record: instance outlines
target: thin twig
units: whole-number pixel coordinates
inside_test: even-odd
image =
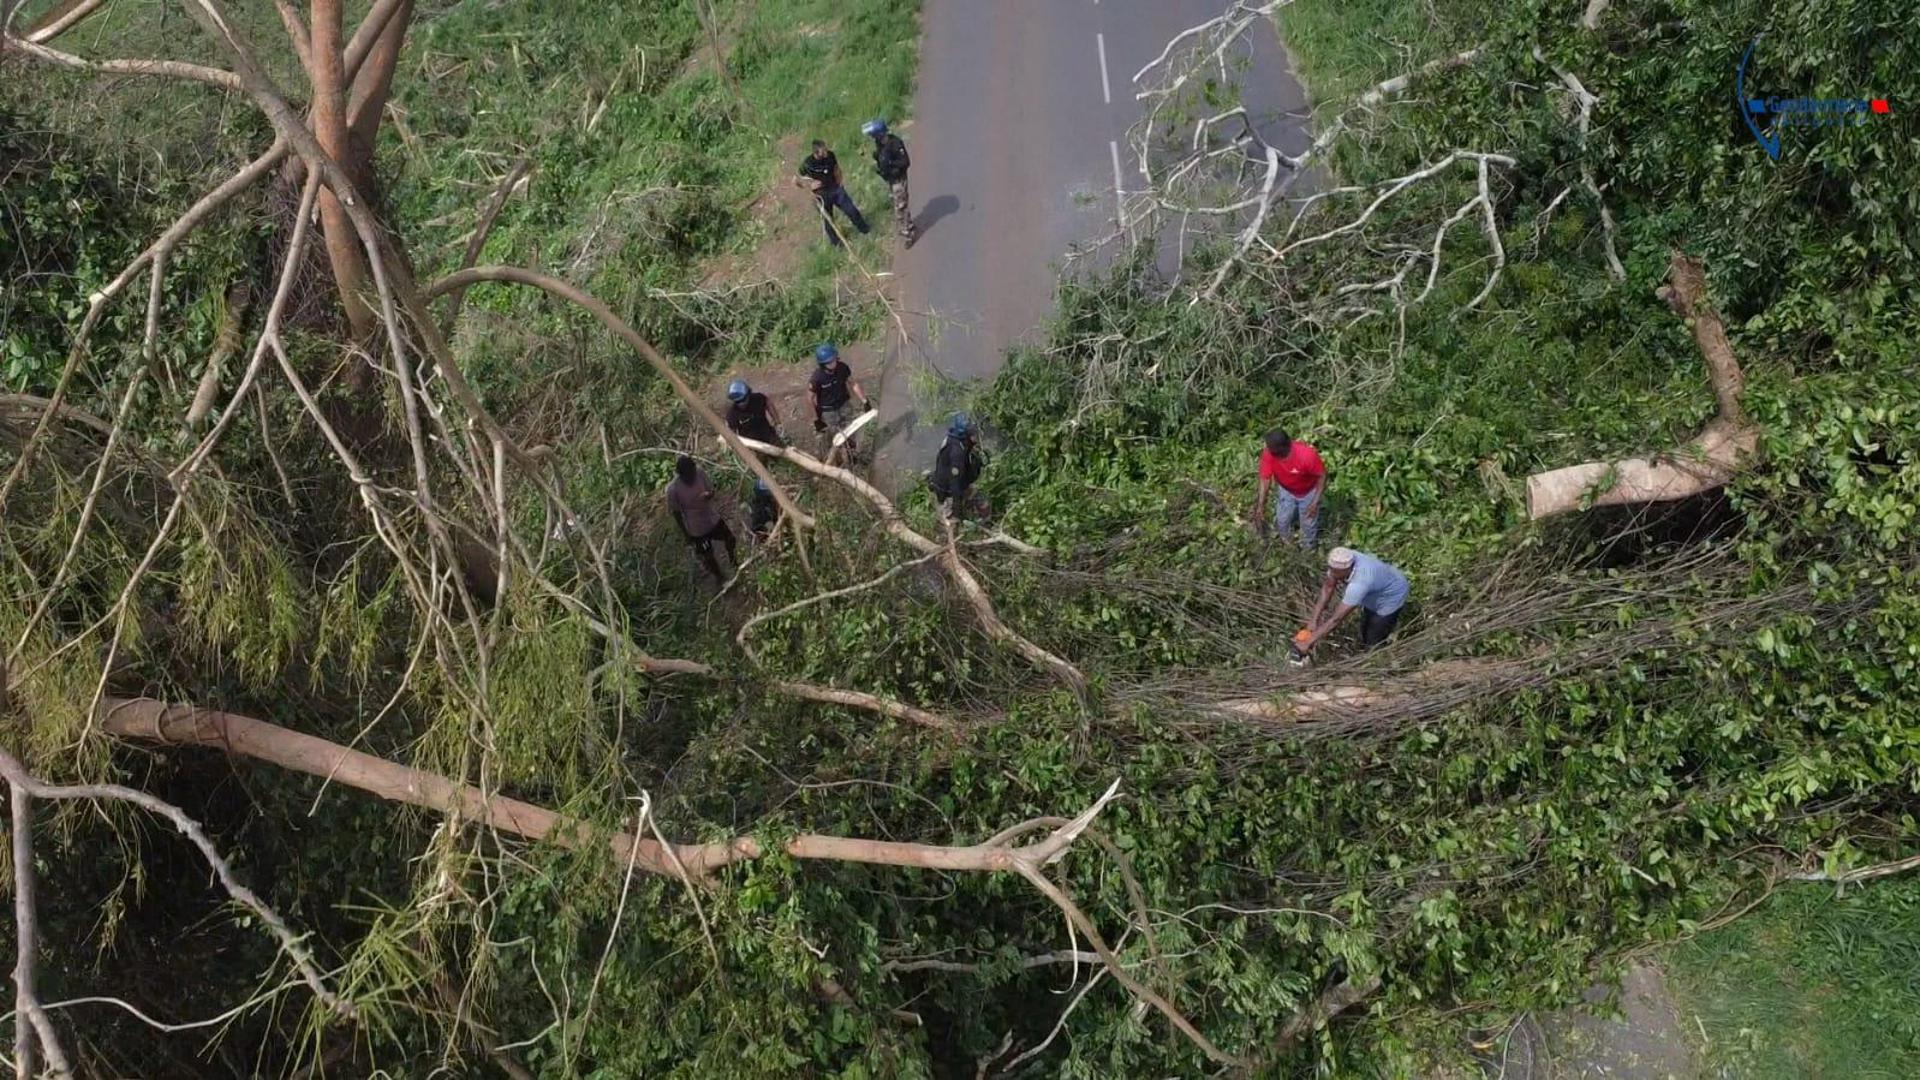
[[[129,802],[171,821],[199,850],[230,896],[255,914],[280,945],[312,992],[336,1014],[349,1019],[356,1015],[354,1007],[328,988],[308,949],[274,910],[241,882],[197,821],[175,806],[146,793],[114,784],[50,785],[33,778],[13,754],[0,749],[0,774],[18,791],[46,800],[111,800]]]

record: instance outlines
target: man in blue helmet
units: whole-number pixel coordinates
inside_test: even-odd
[[[984,513],[984,506],[971,490],[984,465],[983,456],[978,447],[977,428],[965,414],[956,414],[951,421],[946,438],[939,450],[928,480],[943,518],[947,520],[957,520],[971,510],[977,518]]]
[[[864,408],[860,411],[871,411],[874,407],[864,390],[854,378],[851,368],[842,360],[835,345],[829,342],[820,344],[815,351],[816,368],[809,380],[808,393],[815,417],[814,428],[816,432],[841,431],[859,414],[851,409],[851,397],[858,397]],[[845,444],[849,458],[854,453],[850,438]]]
[[[862,235],[871,231],[859,210],[845,190],[837,158],[822,140],[814,139],[810,154],[800,163],[794,184],[812,192],[817,201],[827,239],[835,247],[843,246],[840,232],[832,220],[832,210],[839,209]]]
[[[780,417],[771,399],[763,393],[754,391],[744,380],[736,379],[728,385],[727,394],[728,401],[727,422],[732,431],[742,437],[777,446],[787,445],[779,432]]]
[[[750,530],[757,542],[764,542],[769,536],[779,516],[779,509],[770,489],[765,481],[755,478],[749,506],[750,514]]]
[[[916,226],[909,208],[908,173],[911,163],[907,149],[902,139],[890,130],[885,119],[877,118],[863,125],[862,132],[873,139],[875,170],[889,186],[892,207],[897,229],[905,247],[911,248],[917,237]]]

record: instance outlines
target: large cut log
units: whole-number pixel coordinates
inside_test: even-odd
[[[1582,508],[1680,500],[1726,485],[1757,448],[1759,433],[1753,426],[1732,427],[1715,420],[1695,439],[1661,457],[1589,462],[1531,475],[1527,481],[1528,513],[1533,520]]]
[[[1680,500],[1722,487],[1753,457],[1759,444],[1759,430],[1747,417],[1739,401],[1745,378],[1730,346],[1720,316],[1707,304],[1704,274],[1698,263],[1676,252],[1670,268],[1670,284],[1659,293],[1686,322],[1704,359],[1717,404],[1717,413],[1696,438],[1666,454],[1585,463],[1531,475],[1527,481],[1528,515],[1533,520],[1590,507]]]

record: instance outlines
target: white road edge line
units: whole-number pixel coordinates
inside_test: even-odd
[[[1109,139],[1109,144],[1113,173],[1114,189],[1116,198],[1117,214],[1117,222],[1123,229],[1125,226],[1124,192],[1121,167],[1117,141]]]
[[[1103,33],[1096,32],[1096,41],[1099,58],[1103,98],[1104,102],[1108,104],[1112,103],[1108,70],[1108,64]]]

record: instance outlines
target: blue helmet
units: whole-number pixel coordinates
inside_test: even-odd
[[[837,349],[833,343],[827,342],[818,345],[814,351],[814,357],[817,363],[823,366],[830,364],[839,356]]]
[[[736,379],[729,384],[726,393],[728,400],[737,403],[746,401],[750,394],[750,388],[744,380]]]
[[[952,418],[948,431],[949,436],[955,438],[964,438],[973,433],[974,425],[970,418],[964,413],[956,413]]]
[[[869,136],[877,137],[887,134],[889,129],[887,122],[884,118],[875,118],[865,123],[862,127],[862,133]]]

